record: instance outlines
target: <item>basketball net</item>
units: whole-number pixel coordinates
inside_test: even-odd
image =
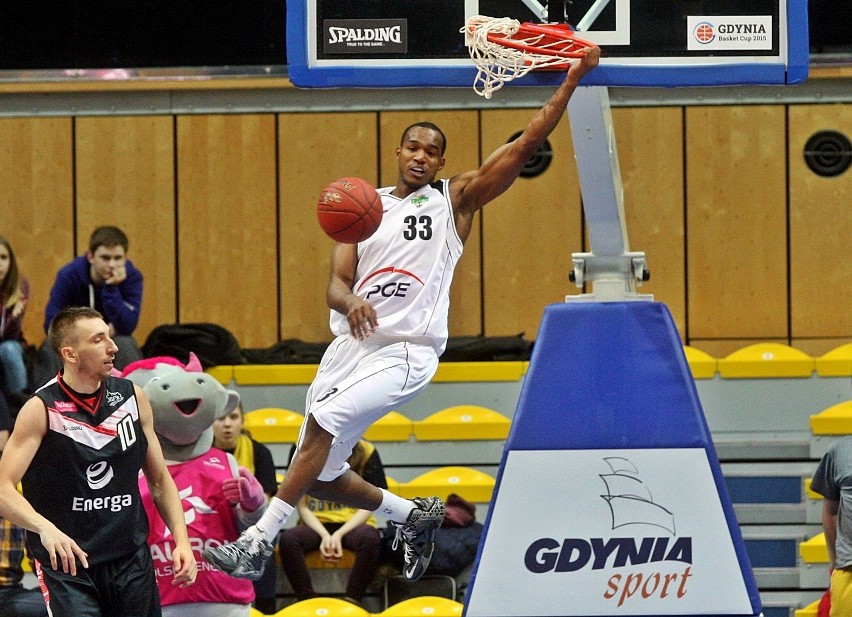
[[[506,83],[524,76],[531,71],[545,69],[565,69],[584,54],[577,52],[589,43],[573,38],[567,28],[560,26],[522,24],[517,20],[509,18],[495,18],[484,16],[472,16],[461,30],[465,35],[465,44],[478,71],[473,84],[474,92],[488,99]]]

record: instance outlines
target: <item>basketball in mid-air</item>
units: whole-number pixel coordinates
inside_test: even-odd
[[[355,177],[348,177],[334,180],[324,188],[317,202],[317,214],[320,225],[326,234],[338,242],[352,244],[366,240],[377,230],[381,222],[383,212],[381,199],[375,188],[363,179]]]

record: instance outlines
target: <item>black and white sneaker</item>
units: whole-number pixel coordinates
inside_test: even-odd
[[[219,546],[206,548],[202,552],[203,559],[218,569],[236,578],[246,579],[255,581],[261,578],[267,562],[273,551],[271,544],[264,539],[244,531],[236,541]]]
[[[416,505],[415,509],[409,514],[408,520],[404,523],[390,522],[396,529],[396,534],[391,548],[396,549],[399,543],[403,542],[404,562],[403,577],[411,583],[417,580],[423,575],[431,560],[434,548],[434,537],[444,518],[445,506],[441,499],[434,497],[428,498],[416,498],[412,500]]]

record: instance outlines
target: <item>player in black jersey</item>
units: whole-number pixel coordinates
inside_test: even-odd
[[[87,307],[71,307],[58,312],[49,329],[49,341],[63,361],[63,372],[41,388],[20,410],[15,428],[0,461],[0,516],[29,530],[28,549],[36,561],[36,572],[52,617],[160,617],[161,609],[149,550],[146,544],[148,526],[138,489],[138,473],[144,472],[157,508],[173,535],[174,584],[185,586],[193,583],[198,569],[189,543],[182,505],[153,429],[153,412],[143,391],[128,380],[110,376],[117,347],[109,335],[109,328],[99,313]],[[23,496],[15,488],[20,481],[23,486]]]

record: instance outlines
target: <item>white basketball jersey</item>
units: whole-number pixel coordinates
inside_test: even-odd
[[[353,291],[372,305],[377,313],[378,327],[371,340],[406,340],[433,345],[440,354],[444,350],[448,334],[449,289],[455,267],[462,253],[463,244],[457,233],[449,196],[449,180],[445,179],[422,187],[402,200],[390,194],[393,187],[379,189],[384,209],[382,222],[373,236],[357,245],[358,260]],[[348,334],[350,330],[346,316],[331,310],[330,326],[335,335]]]

